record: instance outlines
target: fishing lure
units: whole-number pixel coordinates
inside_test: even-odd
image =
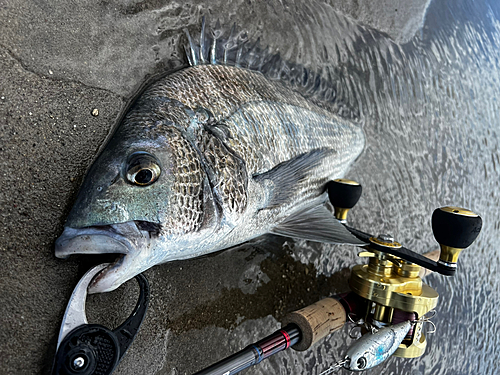
[[[412,321],[407,321],[387,327],[382,328],[373,333],[369,332],[356,341],[348,350],[344,359],[331,366],[319,375],[327,375],[333,372],[340,367],[353,371],[362,371],[379,365],[395,352],[408,333],[412,325]]]

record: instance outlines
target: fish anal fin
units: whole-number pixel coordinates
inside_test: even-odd
[[[361,246],[366,244],[348,231],[333,215],[324,205],[313,206],[306,208],[292,214],[282,222],[271,230],[271,233],[294,238],[299,238],[317,242],[337,244],[349,244]]]

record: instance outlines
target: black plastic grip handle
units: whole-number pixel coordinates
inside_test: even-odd
[[[107,375],[111,374],[119,362],[120,354],[120,350],[118,340],[112,331],[101,325],[92,324],[79,326],[69,333],[61,343],[56,356],[55,364],[52,375]]]
[[[125,322],[113,331],[103,326],[95,324],[83,324],[75,328],[61,341],[54,360],[52,375],[108,375],[112,373],[131,344],[137,334],[146,314],[150,295],[149,284],[144,275],[140,274],[135,276],[140,288],[140,293],[138,301],[132,313]]]
[[[456,207],[443,207],[435,210],[432,216],[432,229],[437,242],[443,245],[460,249],[464,249],[471,245],[477,237],[481,230],[482,226],[482,220],[480,216],[470,211]]]

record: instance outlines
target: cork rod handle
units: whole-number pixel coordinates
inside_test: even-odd
[[[331,298],[326,298],[317,302],[302,309],[292,312],[284,317],[282,323],[282,327],[292,323],[298,326],[302,334],[302,339],[296,344],[292,348],[298,351],[303,351],[308,349],[316,342],[330,334],[342,328],[346,321],[346,312],[343,306],[337,299]]]

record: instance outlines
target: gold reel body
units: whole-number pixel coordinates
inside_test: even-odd
[[[364,317],[365,321],[375,320],[383,324],[392,324],[394,310],[398,309],[410,313],[415,313],[417,318],[421,318],[435,307],[438,301],[438,293],[419,278],[420,266],[403,260],[393,255],[367,247],[365,251],[358,255],[370,258],[368,265],[357,265],[352,270],[349,284],[352,291],[370,302]],[[411,338],[406,338],[393,355],[406,358],[413,358],[421,356],[425,352],[426,344],[426,338],[422,331],[423,322],[416,322]],[[384,246],[395,248],[402,246],[394,241],[385,241],[378,238],[371,238],[370,241],[377,244],[379,249]]]

